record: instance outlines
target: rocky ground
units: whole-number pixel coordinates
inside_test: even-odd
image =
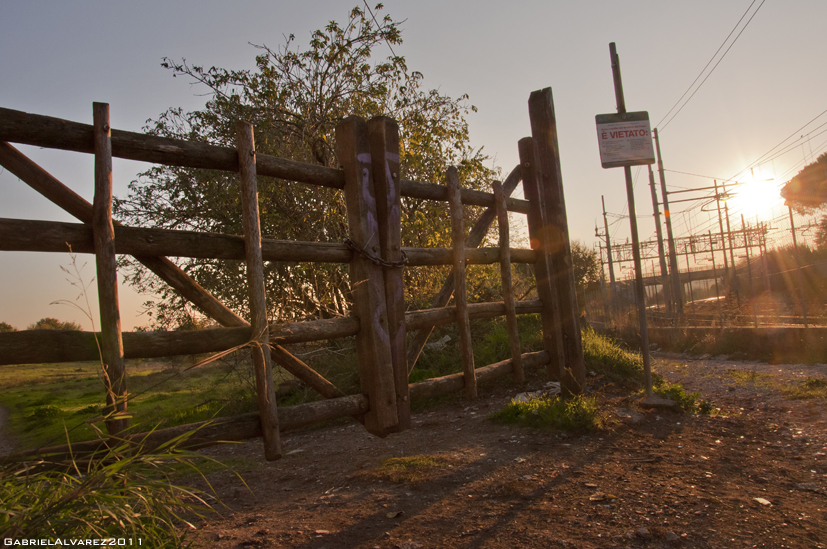
[[[810,548],[827,547],[827,474],[824,400],[789,400],[783,388],[807,378],[827,378],[827,365],[772,365],[659,354],[654,368],[671,381],[681,381],[689,391],[700,391],[716,410],[710,415],[641,410],[625,392],[594,377],[591,387],[606,414],[608,428],[591,434],[574,436],[496,424],[486,418],[519,392],[538,387],[484,387],[477,402],[455,401],[414,412],[414,429],[382,439],[369,436],[359,424],[348,422],[284,436],[285,457],[271,464],[263,460],[260,440],[210,449],[208,453],[239,468],[248,487],[227,471],[209,477],[227,508],[199,525],[194,537],[200,547],[383,548],[540,548],[683,547],[692,548],[775,547]],[[407,457],[408,469],[393,469],[385,459]]]

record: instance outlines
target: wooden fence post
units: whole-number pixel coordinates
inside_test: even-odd
[[[104,377],[107,391],[105,415],[111,418],[107,422],[107,429],[110,435],[115,435],[129,427],[129,420],[125,417],[117,417],[127,414],[127,392],[120,320],[114,235],[112,219],[112,164],[111,131],[109,120],[109,105],[104,103],[93,103],[93,116],[95,163],[94,172],[95,186],[92,213],[92,226],[96,257],[96,270],[101,328],[101,349]]]
[[[541,315],[544,348],[549,353],[550,359],[546,372],[549,379],[562,382],[565,377],[565,359],[563,352],[562,336],[560,330],[560,312],[557,291],[551,281],[551,262],[548,251],[548,237],[546,229],[545,215],[541,198],[541,187],[539,179],[539,155],[534,137],[525,137],[518,142],[519,155],[522,167],[522,176],[524,195],[530,203],[530,210],[527,216],[531,248],[539,252],[534,268],[538,295],[543,304]]]
[[[270,461],[281,458],[281,446],[270,350],[265,288],[261,250],[261,238],[256,175],[255,145],[252,125],[245,122],[237,122],[237,144],[239,163],[239,182],[243,221],[248,283],[253,346],[251,352],[255,370],[257,398],[264,442],[265,458]]]
[[[375,117],[368,122],[368,130],[372,160],[381,257],[387,264],[383,266],[389,335],[396,393],[398,432],[410,428],[411,421],[406,350],[406,340],[403,259],[401,235],[401,206],[399,148],[399,129],[396,121],[387,117]]]
[[[555,112],[551,87],[530,93],[529,104],[529,115],[532,133],[538,147],[541,173],[541,193],[550,237],[549,248],[553,276],[552,280],[559,296],[561,327],[566,371],[572,378],[572,384],[564,384],[571,390],[575,389],[574,383],[581,387],[585,381],[585,369],[579,320],[579,309],[577,300],[561,171]]]
[[[500,266],[503,296],[506,312],[506,318],[509,340],[509,345],[512,357],[514,377],[518,383],[524,383],[525,377],[521,357],[521,349],[518,330],[511,268],[510,237],[507,210],[502,185],[499,181],[494,181],[492,186],[497,214],[499,234]]]
[[[458,173],[454,166],[448,168],[446,175],[452,231],[453,257],[453,271],[455,286],[454,297],[463,365],[465,394],[469,398],[474,400],[477,396],[476,375],[468,314],[466,288],[465,239],[463,224],[463,214]]]
[[[365,415],[365,428],[372,434],[383,437],[399,428],[395,383],[385,295],[384,274],[382,268],[370,260],[380,258],[380,238],[376,207],[376,197],[373,181],[373,170],[366,123],[361,117],[351,116],[342,121],[336,128],[336,147],[338,159],[345,171],[345,194],[350,242],[357,249],[350,264],[350,282],[354,305],[354,314],[360,319],[360,330],[356,337],[356,344],[361,390],[369,399],[370,409]]]

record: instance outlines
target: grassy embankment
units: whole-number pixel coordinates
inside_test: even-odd
[[[197,357],[181,357],[164,361],[130,361],[127,366],[132,422],[140,430],[177,425],[255,411],[254,380],[245,351],[197,369],[186,369],[197,361]],[[76,363],[5,366],[0,381],[0,404],[10,411],[10,432],[17,440],[19,449],[65,443],[65,427],[73,441],[94,438],[94,429],[86,422],[100,415],[105,400],[96,362]],[[584,333],[584,347],[587,369],[633,389],[641,387],[642,375],[639,357],[622,349],[609,339],[586,329]],[[330,342],[325,346],[307,346],[293,350],[303,359],[347,393],[359,391],[353,339]],[[462,368],[456,327],[448,326],[436,330],[430,340],[437,341],[448,335],[450,341],[441,347],[426,347],[411,375],[411,382],[458,372]],[[476,364],[481,367],[510,357],[505,321],[474,321],[472,328]],[[536,315],[526,315],[519,318],[523,352],[542,350],[539,319]],[[279,397],[279,405],[290,405],[318,398],[312,390],[297,388]],[[668,387],[658,379],[660,392],[671,390],[672,396],[682,397],[679,389]],[[290,375],[276,368],[276,383],[290,379]],[[514,383],[510,378],[504,378],[501,383]],[[590,403],[582,402],[587,409],[594,409]],[[430,401],[415,406],[427,406]]]

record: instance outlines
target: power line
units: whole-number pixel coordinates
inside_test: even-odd
[[[788,136],[757,159],[748,165],[729,179],[731,180],[757,165],[760,162],[767,162],[777,157],[777,156],[770,159],[763,159],[781,146],[792,137],[800,132],[809,125],[822,116],[827,113],[826,109],[798,129],[793,132]]]
[[[762,0],[761,4],[756,9],[738,34],[726,50],[706,76],[674,115],[662,126],[660,124],[675,108],[691,89],[720,51],[735,30],[750,10],[757,0],[753,1],[739,20],[738,22],[701,72],[686,91],[677,102],[656,126],[661,133],[683,109],[699,90],[721,62],[761,8],[766,0]]]

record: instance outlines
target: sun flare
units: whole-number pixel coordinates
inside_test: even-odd
[[[743,214],[746,218],[751,219],[757,216],[762,219],[769,216],[773,208],[784,203],[780,195],[780,185],[774,180],[749,180],[729,192],[730,198],[728,202],[730,214]]]

